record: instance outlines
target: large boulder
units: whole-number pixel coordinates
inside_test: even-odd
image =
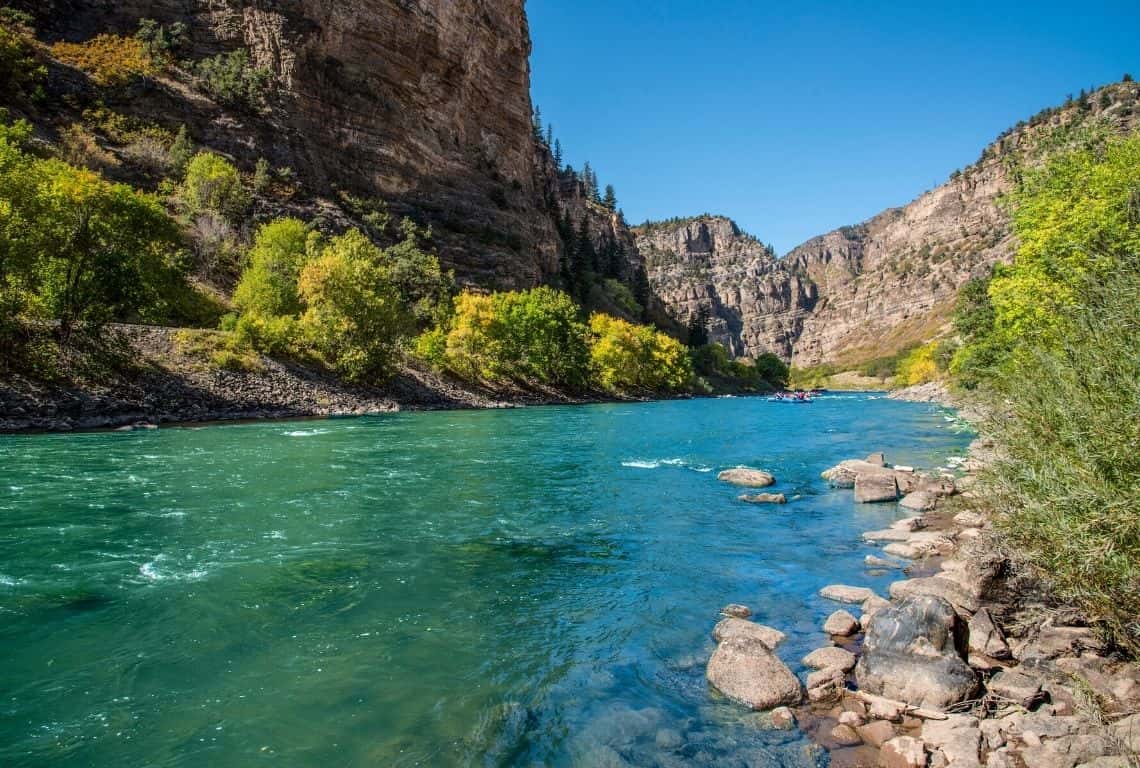
[[[745,468],[736,468],[719,472],[718,480],[735,485],[749,487],[767,487],[773,485],[776,481],[772,474],[760,470]]]
[[[914,595],[879,611],[866,631],[863,653],[856,667],[856,678],[861,690],[924,708],[943,709],[968,698],[977,690],[978,682],[974,672],[965,661],[966,643],[965,628],[951,604],[940,597],[929,595]]]
[[[770,649],[773,649],[786,638],[785,633],[770,627],[735,617],[730,617],[722,620],[714,627],[713,632],[714,641],[721,642],[733,637],[742,637],[757,640]]]
[[[729,698],[756,710],[768,710],[781,706],[796,706],[802,701],[803,692],[799,679],[772,652],[765,644],[757,639],[737,636],[729,637],[720,643],[709,662],[707,669],[707,678],[711,685]]]
[[[853,488],[859,473],[872,473],[891,474],[891,472],[877,465],[861,460],[846,460],[822,473],[821,477],[829,482],[832,486],[840,488]]]
[[[898,488],[896,479],[893,472],[876,471],[878,472],[861,472],[856,477],[854,485],[854,497],[856,502],[863,503],[892,502],[898,499]]]
[[[930,595],[942,598],[950,603],[960,613],[969,616],[979,609],[978,599],[955,581],[939,576],[935,576],[896,581],[891,584],[889,590],[891,598],[897,600],[916,595]]]

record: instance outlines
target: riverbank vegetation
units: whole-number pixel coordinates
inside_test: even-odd
[[[1003,456],[989,471],[990,502],[999,527],[1025,558],[1065,598],[1086,609],[1090,617],[1108,627],[1116,643],[1140,653],[1140,328],[1140,134],[1105,140],[1057,155],[1038,169],[1027,171],[1009,200],[1020,247],[1012,265],[996,267],[991,278],[966,285],[962,291],[955,325],[963,343],[950,364],[957,383],[990,402],[993,415],[989,428],[1000,441]]]

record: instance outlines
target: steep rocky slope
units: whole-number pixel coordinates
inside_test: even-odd
[[[274,168],[292,168],[301,191],[286,205],[260,205],[262,215],[288,213],[356,224],[363,214],[346,200],[382,203],[395,215],[408,215],[433,227],[442,259],[464,283],[501,287],[529,287],[557,276],[562,245],[557,231],[561,186],[548,150],[533,134],[529,65],[530,41],[523,0],[356,0],[334,3],[312,0],[262,4],[240,0],[41,0],[14,4],[34,15],[43,40],[83,41],[101,33],[133,34],[142,18],[189,25],[190,44],[178,52],[178,65],[162,76],[138,82],[124,92],[101,92],[75,72],[55,66],[46,105],[28,114],[49,139],[99,100],[114,111],[174,130],[185,123],[198,144],[232,157],[249,174],[262,157]],[[244,109],[215,102],[193,84],[189,68],[209,56],[245,48],[255,64],[272,72],[272,86],[262,109]],[[609,218],[592,211],[599,227]]]
[[[722,344],[735,356],[755,355],[768,349],[787,356],[802,328],[802,320],[813,308],[817,299],[816,286],[788,272],[769,247],[741,230],[733,221],[722,216],[705,216],[646,225],[636,229],[638,247],[645,261],[653,293],[679,323],[687,324],[702,311],[707,315],[710,340]]]
[[[711,313],[716,337],[738,356],[773,351],[801,367],[825,362],[854,363],[880,357],[934,337],[946,329],[958,287],[971,276],[985,273],[995,262],[1011,258],[1014,248],[1008,215],[999,202],[1020,169],[1087,130],[1125,131],[1135,127],[1140,110],[1140,85],[1130,82],[1112,85],[1020,124],[987,148],[978,162],[904,207],[888,210],[857,226],[841,228],[810,240],[777,261],[754,240],[742,237],[733,222],[717,217],[680,220],[638,228],[638,243],[647,256],[651,283],[674,317],[685,323],[701,306]]]

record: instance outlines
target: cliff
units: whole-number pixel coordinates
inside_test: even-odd
[[[714,340],[723,342],[734,354],[752,356],[771,350],[801,367],[824,363],[852,364],[885,356],[946,333],[958,287],[972,276],[985,274],[995,262],[1011,260],[1015,247],[1008,214],[1000,203],[1021,170],[1090,131],[1126,132],[1135,126],[1140,108],[1140,86],[1129,82],[1109,86],[1017,125],[984,150],[979,161],[902,208],[890,209],[858,225],[841,228],[807,241],[778,261],[755,240],[741,235],[734,223],[721,217],[702,217],[639,227],[638,243],[647,256],[651,283],[674,318],[686,323],[702,306],[710,314]]]
[[[743,231],[732,221],[722,216],[705,216],[644,225],[636,229],[638,247],[645,260],[653,293],[677,322],[686,325],[702,311],[707,315],[710,340],[722,344],[735,356],[754,355],[769,349],[787,357],[801,331],[803,318],[811,311],[817,301],[816,286],[788,272],[785,265],[777,260],[771,248]]]
[[[529,65],[530,41],[523,0],[356,0],[334,3],[311,0],[265,3],[236,0],[56,0],[23,4],[35,17],[44,40],[84,41],[99,33],[133,34],[142,18],[188,25],[189,42],[170,71],[119,94],[78,93],[82,107],[103,98],[111,110],[173,130],[185,123],[199,145],[229,155],[248,173],[262,157],[274,168],[291,168],[301,189],[289,212],[354,223],[361,215],[343,200],[379,201],[396,215],[408,215],[433,228],[442,259],[466,283],[503,287],[530,287],[557,274],[560,246],[547,188],[550,184],[546,150],[533,136]],[[271,72],[271,87],[263,108],[247,111],[216,102],[194,86],[189,67],[209,56],[245,48],[256,65]],[[64,124],[74,116],[63,109],[35,122]],[[77,87],[55,78],[51,102]]]

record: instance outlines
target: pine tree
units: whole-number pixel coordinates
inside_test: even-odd
[[[534,135],[537,140],[541,141],[543,137],[543,127],[541,109],[536,105],[534,108],[532,123],[532,128]]]
[[[560,140],[555,139],[553,146],[553,158],[555,167],[561,170],[563,161],[563,152]]]
[[[577,242],[575,250],[574,273],[576,294],[580,300],[584,302],[588,296],[592,275],[597,269],[597,253],[590,235],[588,216],[583,214],[579,226]]]
[[[554,139],[553,130],[553,124],[548,124],[546,128],[545,138],[545,142],[547,149],[553,146]]]
[[[185,124],[182,124],[169,151],[170,164],[173,174],[178,178],[182,178],[190,161],[194,155],[195,149],[194,143]]]
[[[584,193],[587,198],[592,198],[591,191],[591,187],[593,175],[593,171],[590,162],[586,161],[583,166],[581,177],[584,188]]]
[[[605,188],[605,193],[603,201],[603,205],[607,208],[612,211],[616,210],[617,206],[617,200],[615,190],[612,184],[607,184]]]
[[[1133,76],[1129,73],[1125,73],[1122,78],[1122,82],[1129,83],[1133,82]]]
[[[695,348],[706,346],[709,342],[708,328],[709,316],[709,312],[706,306],[701,305],[696,313],[691,316],[688,325],[688,347]]]

